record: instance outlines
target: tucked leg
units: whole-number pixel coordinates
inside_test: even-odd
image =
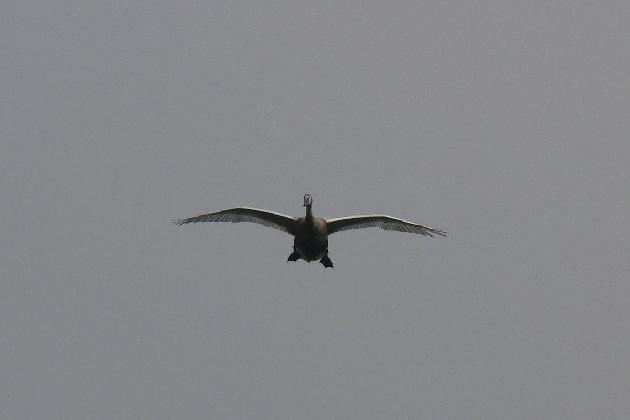
[[[301,258],[299,254],[294,250],[289,256],[287,262],[292,261],[290,262],[294,262],[300,259]]]
[[[326,254],[320,259],[320,263],[326,268],[331,267],[329,268],[333,268],[333,264],[329,257],[328,258],[328,254]]]

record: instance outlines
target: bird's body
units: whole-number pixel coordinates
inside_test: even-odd
[[[304,260],[308,262],[319,260],[327,253],[328,243],[328,237],[327,224],[326,220],[322,218],[305,217],[297,220],[296,225],[296,229],[294,239],[294,249],[300,256]]]
[[[334,267],[328,255],[328,236],[333,233],[346,230],[376,227],[388,230],[420,234],[432,237],[436,235],[447,236],[445,231],[417,224],[404,220],[385,215],[364,215],[333,219],[315,218],[312,213],[312,197],[309,193],[304,196],[305,217],[295,218],[271,211],[244,207],[235,208],[175,221],[177,225],[202,222],[252,222],[283,231],[294,236],[294,242],[293,253],[289,256],[288,261],[295,261],[302,259],[308,262],[318,260],[326,267]]]

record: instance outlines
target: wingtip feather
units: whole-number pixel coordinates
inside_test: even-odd
[[[447,230],[445,229],[433,229],[433,233],[434,233],[443,237],[447,237]]]

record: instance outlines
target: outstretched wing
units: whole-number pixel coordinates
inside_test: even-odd
[[[183,219],[174,220],[175,225],[181,225],[190,223],[209,222],[229,222],[233,223],[244,222],[248,222],[255,223],[283,231],[288,233],[293,234],[295,230],[296,219],[286,215],[266,210],[244,207],[239,207]]]
[[[405,220],[385,215],[359,215],[349,217],[330,219],[327,220],[328,232],[330,234],[341,231],[376,227],[387,230],[420,234],[427,236],[434,237],[433,235],[446,236],[446,231],[413,223]]]

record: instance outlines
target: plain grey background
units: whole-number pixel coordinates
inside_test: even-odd
[[[0,419],[627,419],[630,412],[630,226],[628,222],[630,169],[630,4],[626,1],[438,1],[254,2],[166,1],[4,0],[0,6],[0,214]],[[300,216],[303,193],[313,193],[315,215],[326,217],[381,212],[450,230],[447,240],[373,230],[347,232],[331,237],[330,254],[336,269],[326,271],[318,263],[285,263],[292,247],[289,235],[252,224],[211,224],[177,227],[170,220],[244,204]]]

